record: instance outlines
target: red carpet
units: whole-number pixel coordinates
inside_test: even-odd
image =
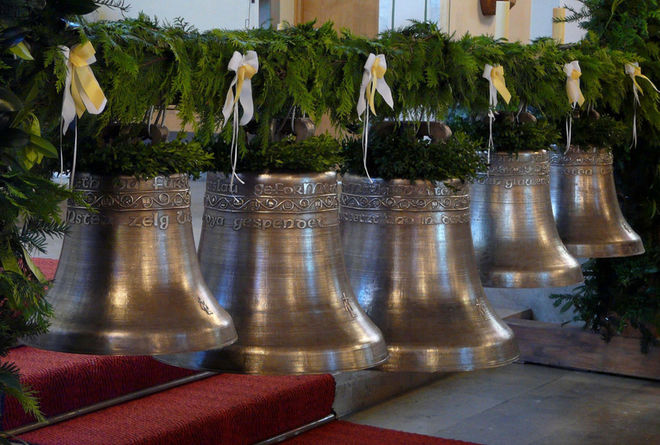
[[[22,435],[21,439],[38,445],[118,445],[122,444],[141,445],[231,445],[250,444],[298,427],[329,414],[334,398],[335,383],[331,375],[274,377],[223,374],[176,388]]]
[[[460,441],[433,437],[409,433],[340,421],[335,421],[302,434],[299,436],[284,442],[285,445],[477,445],[471,443]]]
[[[58,260],[53,259],[39,258],[33,258],[34,263],[39,267],[47,279],[53,279],[57,268]]]
[[[79,408],[145,388],[153,386],[190,375],[195,372],[162,364],[150,357],[130,357],[85,355],[58,353],[26,347],[21,347],[11,350],[6,360],[16,363],[20,370],[22,382],[29,385],[38,392],[42,411],[47,417]],[[2,429],[10,429],[35,421],[24,412],[15,398],[7,397],[2,408]]]

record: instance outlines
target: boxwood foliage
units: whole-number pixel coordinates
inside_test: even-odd
[[[173,141],[153,143],[140,134],[143,130],[142,126],[137,126],[107,127],[105,133],[94,138],[83,142],[79,148],[76,170],[80,172],[86,172],[94,174],[114,176],[122,175],[133,176],[142,179],[152,178],[156,176],[166,176],[179,173],[191,175],[196,178],[203,172],[212,167],[213,155],[204,150],[198,141],[187,142],[184,140],[185,134],[181,133]],[[72,165],[72,153],[66,151],[65,156],[68,166]],[[107,133],[113,131],[117,131],[110,138]]]
[[[440,181],[452,179],[468,180],[484,168],[483,159],[478,153],[482,144],[480,140],[472,138],[463,132],[455,132],[447,141],[433,142],[427,138],[417,138],[417,127],[411,125],[404,125],[394,128],[392,132],[371,131],[369,139],[367,158],[367,166],[370,176],[386,179],[431,180]],[[345,139],[344,150],[346,158],[343,171],[360,175],[365,175],[363,160],[362,141],[358,138]]]
[[[628,136],[627,127],[620,121],[609,115],[603,115],[596,119],[588,116],[586,112],[581,115],[573,119],[571,135],[571,145],[575,146],[585,151],[595,148],[611,150],[614,145],[627,141]],[[560,125],[562,133],[562,138],[559,147],[565,149],[566,133],[566,125]]]
[[[523,151],[535,151],[543,149],[548,149],[559,142],[560,133],[554,124],[545,119],[540,118],[535,122],[520,122],[510,113],[501,113],[493,124],[493,137],[494,151],[500,152],[517,153]],[[475,118],[454,118],[450,121],[452,128],[456,128],[466,132],[474,137],[480,137],[487,138],[489,134],[489,125],[487,116],[483,116]],[[485,140],[482,149],[486,148]]]
[[[342,147],[338,141],[326,133],[297,142],[293,136],[288,136],[281,140],[270,144],[266,149],[259,145],[259,141],[256,137],[247,145],[247,149],[240,153],[237,164],[237,172],[323,172],[337,170],[343,160]],[[210,147],[210,151],[215,155],[215,170],[227,173],[232,171],[230,156],[230,145],[221,137]]]

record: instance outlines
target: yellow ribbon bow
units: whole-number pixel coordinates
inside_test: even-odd
[[[370,92],[368,98],[369,104],[372,114],[376,115],[375,107],[374,106],[378,80],[383,79],[387,69],[385,66],[381,65],[379,58],[376,58],[371,68],[371,79],[369,88]]]
[[[505,84],[504,71],[502,66],[499,65],[492,68],[491,73],[491,77],[493,85],[498,93],[500,94],[504,101],[508,104],[511,98],[511,94]]]
[[[564,71],[567,75],[566,88],[567,95],[570,103],[574,108],[578,103],[581,107],[584,104],[585,100],[580,88],[580,77],[582,75],[578,60],[575,60],[564,65]]]
[[[236,104],[240,97],[243,88],[243,84],[246,79],[251,81],[252,77],[259,71],[254,66],[247,64],[241,65],[238,69],[237,74],[237,78],[236,95],[233,103]]]
[[[238,157],[238,136],[239,126],[243,126],[250,122],[254,113],[254,107],[252,95],[252,87],[251,80],[258,71],[259,67],[258,54],[254,51],[247,51],[245,55],[235,50],[228,64],[228,70],[236,73],[230,84],[222,111],[224,119],[223,123],[223,127],[229,122],[229,118],[233,115],[232,141],[231,142],[230,154],[232,167],[232,173],[229,188],[233,190],[234,179],[238,180],[242,185],[244,182],[236,173],[236,168]],[[239,103],[243,109],[243,114],[239,121],[238,108]],[[233,90],[235,86],[235,96]]]
[[[643,91],[636,78],[638,77],[646,80],[653,88],[656,92],[660,92],[658,89],[649,78],[641,73],[641,68],[637,62],[633,63],[627,63],[625,66],[625,72],[631,77],[633,84],[633,90],[636,102],[639,104],[639,100],[638,93],[643,95]]]
[[[107,104],[107,100],[99,84],[94,75],[90,65],[96,62],[95,51],[91,42],[87,41],[83,44],[76,45],[71,48],[64,46],[59,47],[66,60],[66,69],[67,73],[65,83],[61,116],[62,116],[62,133],[66,134],[70,124],[76,117],[81,118],[85,111],[91,114],[100,114]],[[74,152],[69,185],[73,186],[75,174],[77,155],[77,127],[76,125],[74,140]],[[61,152],[60,154],[61,165],[60,169],[63,174],[64,164]]]
[[[107,100],[90,66],[95,62],[95,51],[91,42],[87,41],[83,44],[76,45],[72,48],[60,47],[67,60],[67,75],[62,114],[64,122],[63,132],[65,133],[70,123],[76,115],[80,119],[86,110],[92,114],[100,114],[105,107]]]
[[[494,146],[493,135],[493,123],[495,119],[495,112],[498,102],[497,95],[499,93],[507,104],[510,102],[511,94],[506,86],[504,75],[504,70],[501,65],[493,66],[486,63],[482,77],[489,81],[489,109],[488,113],[489,121],[489,134],[487,154],[488,156],[487,163],[490,163],[490,155],[491,151]]]
[[[364,66],[363,74],[357,106],[357,111],[360,121],[365,114],[365,123],[362,136],[363,160],[366,176],[371,180],[367,168],[367,157],[369,129],[369,111],[376,116],[375,105],[375,100],[376,92],[378,92],[386,103],[393,109],[393,100],[391,91],[384,77],[387,70],[386,57],[382,54],[377,55],[370,53]]]
[[[644,79],[650,83],[650,84],[656,92],[660,92],[650,79],[646,76],[641,74],[641,68],[637,62],[632,63],[627,63],[625,66],[625,73],[631,77],[633,83],[634,105],[634,110],[632,132],[632,142],[630,147],[636,147],[637,143],[637,125],[636,123],[637,107],[640,103],[639,94],[643,95],[643,91],[636,78],[639,77]]]

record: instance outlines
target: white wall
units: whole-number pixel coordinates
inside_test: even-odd
[[[547,37],[552,36],[552,9],[556,7],[570,6],[577,10],[581,10],[581,3],[577,0],[533,0],[532,7],[531,34],[531,40],[535,39],[539,37]],[[571,43],[576,42],[582,39],[586,33],[583,29],[579,27],[578,23],[572,22],[566,24],[565,37],[565,43]]]
[[[127,16],[136,17],[141,11],[152,17],[156,16],[159,20],[172,22],[175,18],[180,17],[202,31],[214,28],[237,29],[245,28],[249,23],[249,27],[259,27],[259,0],[188,0],[184,1],[162,0],[128,0],[127,2],[130,6]],[[122,17],[117,11],[104,9],[95,14],[101,19],[116,19]]]

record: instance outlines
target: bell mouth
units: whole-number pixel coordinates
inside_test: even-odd
[[[230,346],[221,350],[156,356],[155,358],[164,363],[193,370],[223,372],[259,375],[299,375],[320,374],[336,372],[350,372],[374,368],[387,362],[389,358],[387,347],[381,341],[371,344],[367,344],[356,347],[351,345],[343,347],[320,349],[262,347],[238,345]]]

